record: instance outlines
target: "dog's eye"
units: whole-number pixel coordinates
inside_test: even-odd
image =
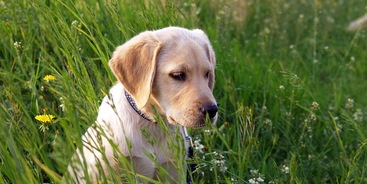
[[[183,72],[172,72],[174,73],[170,73],[169,76],[174,79],[180,81],[185,81],[186,79],[186,74]]]

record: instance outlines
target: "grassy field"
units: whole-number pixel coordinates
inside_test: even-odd
[[[246,5],[238,1],[211,0],[191,1],[164,1],[92,0],[88,4],[81,0],[0,0],[0,183],[59,183],[72,154],[81,143],[80,137],[95,120],[100,102],[116,80],[107,64],[115,47],[142,31],[156,29],[172,25],[190,28],[201,28],[208,34],[217,56],[215,96],[218,100],[220,117],[216,126],[209,129],[190,131],[195,143],[195,161],[198,165],[193,183],[367,183],[367,42],[367,31],[352,33],[345,30],[349,22],[367,12],[366,0],[294,0],[246,0]],[[42,122],[36,119],[37,115],[55,116],[50,122]]]

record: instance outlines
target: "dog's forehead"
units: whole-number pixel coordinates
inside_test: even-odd
[[[210,53],[209,55],[210,44],[208,39],[204,32],[198,29],[194,30],[190,30],[182,28],[174,27],[170,27],[155,31],[154,33],[160,43],[162,47],[161,51],[158,55],[157,60],[158,70],[164,70],[168,72],[175,70],[183,70],[190,71],[195,69],[206,70],[213,70],[214,64],[210,62]]]
[[[160,54],[159,53],[157,64],[160,69],[169,71],[178,70],[190,71],[196,69],[209,70],[213,70],[214,67],[212,63],[210,63],[205,44],[199,41],[195,40],[176,40],[176,42],[169,42],[163,43],[163,47]]]

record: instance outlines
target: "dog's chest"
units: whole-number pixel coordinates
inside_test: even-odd
[[[137,156],[142,157],[148,159],[152,162],[160,163],[161,164],[173,159],[174,154],[176,150],[177,151],[179,150],[174,147],[177,147],[173,144],[177,141],[167,135],[164,134],[160,132],[155,132],[154,130],[150,130],[150,132],[141,131],[140,139],[136,140],[135,147],[134,149],[134,145],[132,149],[133,156]]]
[[[151,141],[155,139],[148,139],[142,138],[140,147],[136,147],[135,150],[133,145],[131,154],[132,152],[131,158],[135,168],[136,172],[143,175],[153,177],[157,171],[160,166],[164,165],[171,164],[175,162],[174,155],[175,150],[172,146],[171,140],[166,139],[162,139],[153,141]]]

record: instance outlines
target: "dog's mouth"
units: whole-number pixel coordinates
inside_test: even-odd
[[[177,125],[179,124],[176,120],[169,116],[168,115],[167,121],[168,119],[168,122],[172,124]]]
[[[192,128],[201,128],[206,126],[206,125],[205,121],[203,121],[191,123],[190,122],[180,123],[173,118],[169,116],[168,115],[167,119],[169,123],[176,125],[181,125],[185,127]],[[211,120],[211,122],[215,121],[213,120],[215,119]]]

